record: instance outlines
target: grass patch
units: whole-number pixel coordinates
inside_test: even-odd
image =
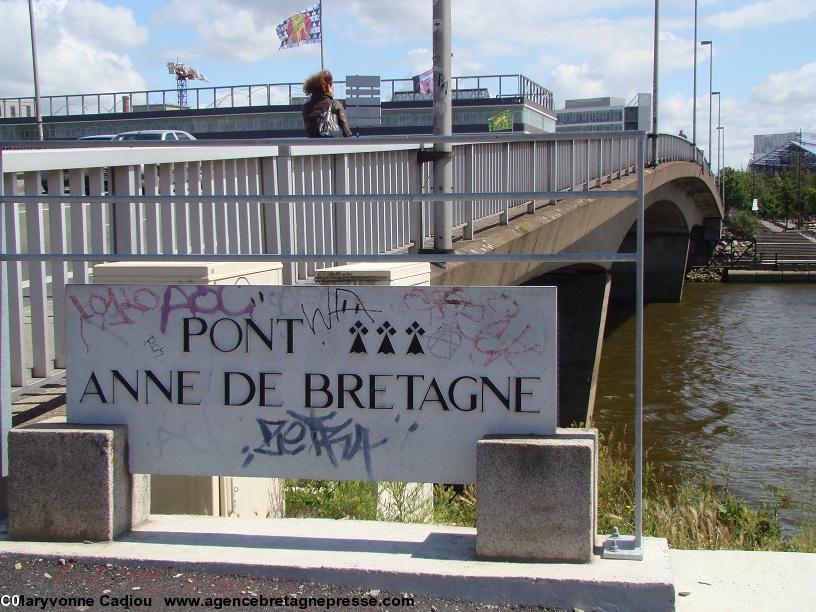
[[[816,504],[812,499],[806,502],[804,492],[796,503],[780,493],[769,507],[754,508],[725,488],[718,488],[708,480],[692,477],[672,482],[663,477],[645,457],[643,487],[644,494],[643,535],[666,538],[673,549],[717,549],[816,552]],[[285,492],[287,516],[344,519],[377,520],[377,483],[309,480],[287,480]],[[623,442],[604,439],[599,444],[599,497],[598,520],[600,533],[610,533],[615,526],[623,533],[634,533],[633,463]],[[476,486],[434,485],[432,523],[475,527],[476,521]],[[798,510],[796,534],[784,534],[778,514],[780,509],[792,503]],[[398,496],[392,492],[393,498],[404,505],[404,512],[397,508],[395,516],[411,516],[416,502],[400,487]],[[811,490],[808,485],[803,487],[803,492]]]

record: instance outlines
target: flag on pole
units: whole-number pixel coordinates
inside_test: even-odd
[[[322,35],[321,22],[321,6],[317,5],[293,15],[277,26],[276,31],[281,41],[280,48],[284,48],[295,47],[303,44],[320,43]]]
[[[497,114],[492,116],[488,120],[488,129],[490,132],[499,131],[513,131],[513,117],[512,112],[509,108]]]

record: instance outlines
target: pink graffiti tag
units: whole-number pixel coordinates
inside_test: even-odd
[[[183,310],[188,312],[193,316],[218,313],[228,316],[248,315],[251,317],[255,307],[252,301],[240,309],[231,309],[225,305],[223,293],[227,286],[168,286],[165,290],[163,298],[161,316],[161,332],[165,334],[170,314],[176,310]]]
[[[85,325],[89,324],[104,330],[108,330],[112,327],[126,325],[133,325],[135,321],[131,315],[137,313],[143,314],[158,307],[159,303],[159,296],[149,288],[139,288],[135,289],[123,288],[118,288],[118,294],[109,286],[104,292],[91,294],[83,304],[76,295],[70,296],[70,300],[80,316],[80,335],[88,353],[90,348],[85,336]]]
[[[543,346],[528,342],[527,335],[532,329],[531,325],[520,318],[520,308],[517,302],[504,292],[491,296],[483,303],[475,302],[465,288],[458,287],[435,291],[410,290],[405,297],[405,303],[409,308],[428,312],[432,318],[450,321],[452,331],[471,341],[476,352],[483,357],[482,365],[487,366],[498,360],[503,360],[514,367],[518,359],[529,353],[541,354]]]

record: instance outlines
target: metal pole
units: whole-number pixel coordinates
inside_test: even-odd
[[[652,128],[651,159],[652,163],[657,167],[658,161],[658,104],[659,52],[659,0],[655,0],[654,5],[654,38],[653,61],[653,79],[652,114]]]
[[[9,317],[7,286],[8,278],[8,262],[0,262],[0,477],[8,477],[8,449],[7,444],[8,434],[11,428],[11,414],[12,408],[10,374]],[[0,249],[0,253],[6,253],[6,217],[4,207],[0,207]],[[3,151],[0,149],[0,196],[4,196],[3,163]],[[0,514],[5,514],[5,509],[0,507]]]
[[[709,46],[710,50],[710,54],[709,71],[710,75],[709,84],[709,124],[708,147],[708,155],[709,167],[710,169],[712,154],[712,103],[713,81],[713,41],[709,40],[701,41],[701,46]]]
[[[698,1],[694,0],[694,26],[693,71],[693,116],[692,139],[692,143],[696,148],[696,125],[697,115],[696,111],[697,95],[697,29]]]
[[[324,34],[325,30],[322,6],[322,0],[319,2],[320,24],[321,29],[320,34],[320,47],[321,67],[321,71],[324,70],[324,55],[323,50],[324,38]]]
[[[451,0],[433,0],[433,68],[434,84],[433,135],[448,136],[452,134],[452,97],[450,89],[451,59]],[[453,187],[452,145],[448,143],[437,143],[432,147],[435,157],[433,163],[433,193],[452,193]],[[452,251],[452,202],[439,200],[433,202],[434,251]]]
[[[716,95],[718,99],[718,123],[717,127],[718,141],[717,175],[719,180],[721,181],[720,146],[720,137],[721,115],[721,100],[720,91],[715,91],[717,92],[712,92],[712,96]]]
[[[725,127],[723,126],[721,127],[722,135],[722,161],[724,167],[725,165]],[[723,203],[723,206],[725,206],[725,182],[721,180],[721,199]]]
[[[38,140],[44,140],[40,98],[39,87],[38,66],[34,20],[33,11],[33,0],[28,0],[29,10],[30,29],[32,56],[34,84],[35,98],[35,108],[36,124],[38,136]]]
[[[644,328],[643,319],[644,315],[645,227],[645,180],[644,159],[645,139],[641,138],[638,148],[638,176],[637,189],[638,193],[637,228],[636,236],[637,244],[636,277],[636,353],[635,376],[635,510],[635,533],[634,548],[642,553],[643,515],[643,362],[644,358],[643,351]]]

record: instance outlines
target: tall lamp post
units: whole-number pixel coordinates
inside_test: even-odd
[[[44,139],[39,88],[38,66],[36,44],[33,10],[33,0],[28,0],[29,12],[30,28],[32,55],[35,98],[35,107],[36,125],[38,136],[38,140],[42,141]]]
[[[718,130],[717,134],[718,138],[717,163],[717,176],[719,177],[721,172],[720,157],[720,139],[721,113],[721,100],[719,91],[713,91],[710,96],[717,96],[718,100],[718,120],[716,129]]]
[[[725,127],[721,125],[717,127],[718,133],[718,137],[721,130],[722,136],[722,160],[723,168],[725,165]],[[725,206],[725,182],[721,176],[720,181],[721,201],[723,202],[723,206]]]
[[[713,42],[710,40],[704,40],[699,43],[703,46],[709,46],[710,52],[709,73],[710,71],[709,88],[709,126],[708,149],[708,153],[709,167],[711,163],[712,149],[712,105],[713,83]]]
[[[654,34],[653,67],[653,84],[652,107],[652,127],[651,160],[656,168],[658,161],[658,82],[659,68],[658,64],[659,48],[659,0],[654,0]]]
[[[692,138],[692,143],[696,148],[696,128],[697,106],[697,10],[698,4],[697,0],[694,0],[694,35],[693,58],[693,115]]]

